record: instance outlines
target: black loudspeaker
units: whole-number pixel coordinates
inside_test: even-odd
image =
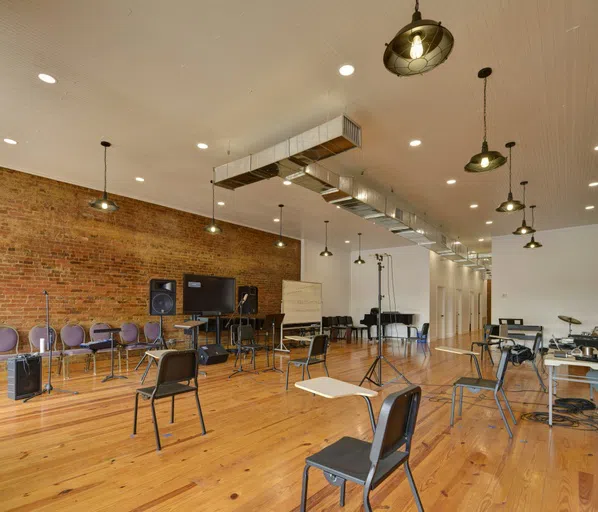
[[[41,393],[42,387],[42,369],[41,358],[39,355],[35,356],[31,355],[21,355],[7,360],[7,376],[8,398],[15,400],[21,400],[35,395]]]
[[[208,344],[210,345],[200,346],[199,349],[199,358],[200,364],[205,365],[209,365],[223,363],[227,361],[229,354],[226,350],[222,345],[214,344]]]
[[[246,293],[248,297],[246,301],[241,307],[241,313],[245,315],[253,315],[258,313],[258,288],[255,286],[240,286],[238,289],[238,302],[240,302]]]
[[[151,279],[150,283],[149,300],[149,315],[172,316],[176,314],[176,280],[160,279]]]

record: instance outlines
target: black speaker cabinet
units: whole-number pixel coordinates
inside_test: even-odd
[[[222,345],[216,344],[208,344],[210,345],[200,346],[199,349],[199,358],[200,364],[205,365],[209,365],[223,363],[227,361],[229,354]]]
[[[258,288],[255,286],[240,286],[238,289],[238,302],[240,302],[245,294],[249,295],[246,301],[242,306],[242,314],[247,315],[254,315],[258,313]]]
[[[149,298],[149,315],[172,316],[176,314],[176,280],[160,279],[151,279],[150,283]]]
[[[42,365],[40,356],[26,355],[21,355],[7,360],[7,376],[8,398],[15,400],[21,400],[35,395],[41,392],[42,388]]]

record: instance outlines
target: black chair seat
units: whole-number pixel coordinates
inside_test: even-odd
[[[170,383],[159,386],[158,392],[154,396],[155,399],[159,399],[164,397],[168,397],[179,394],[189,392],[194,392],[197,388],[191,386],[178,383]],[[137,389],[137,393],[138,393],[145,397],[151,397],[155,390],[155,386],[142,388]]]
[[[460,377],[454,384],[454,386],[461,386],[477,388],[481,389],[494,390],[496,386],[497,382],[496,380],[483,379],[467,377]]]
[[[312,466],[335,475],[341,478],[364,486],[371,466],[370,455],[371,443],[350,437],[343,437],[338,441],[328,446],[319,452],[307,458],[305,462]],[[405,452],[397,451],[386,459],[380,461],[372,483],[372,489],[380,483],[400,465],[407,456]]]
[[[290,363],[296,365],[294,366],[299,366],[308,364],[310,365],[314,364],[323,363],[325,362],[324,359],[308,358],[298,358],[296,359],[290,360]]]

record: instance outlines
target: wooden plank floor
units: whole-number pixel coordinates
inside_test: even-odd
[[[163,450],[157,454],[148,404],[142,401],[137,435],[132,437],[133,399],[141,372],[128,372],[129,379],[100,383],[107,369],[104,362],[95,378],[72,365],[71,380],[54,379],[55,386],[80,391],[77,396],[57,395],[36,399],[26,404],[5,399],[5,373],[1,378],[0,418],[1,490],[0,510],[9,511],[158,511],[298,511],[304,458],[346,434],[369,440],[371,435],[366,406],[360,397],[331,400],[314,396],[294,388],[284,391],[284,376],[273,372],[238,376],[228,381],[233,362],[206,368],[209,376],[200,378],[200,395],[208,432],[202,438],[192,396],[177,398],[176,423],[169,424],[169,401],[158,403],[158,420],[161,427]],[[458,419],[454,428],[449,428],[450,385],[455,378],[472,372],[468,358],[434,351],[428,358],[415,348],[405,357],[399,341],[386,345],[386,354],[413,382],[422,385],[424,397],[415,434],[411,466],[426,511],[598,511],[598,433],[579,429],[553,428],[521,420],[514,428],[514,438],[509,440],[491,395],[467,394],[463,419]],[[358,383],[377,351],[374,344],[332,345],[328,363],[332,377]],[[530,367],[508,369],[506,389],[518,419],[521,412],[546,411],[546,395],[541,391]],[[416,510],[402,469],[372,493],[374,510],[409,511]],[[311,471],[308,511],[338,511],[338,489],[328,485],[320,473]],[[345,511],[361,511],[361,488],[348,483]],[[588,397],[587,386],[560,383],[560,396]],[[386,386],[374,402],[376,414],[385,395],[404,387],[400,383]],[[469,335],[439,343],[469,347]],[[284,369],[289,356],[277,355],[277,364]],[[291,384],[301,376],[297,369],[291,375]],[[296,349],[292,357],[302,357],[305,349]],[[494,370],[488,365],[483,368],[488,377]],[[312,376],[322,373],[315,367]]]

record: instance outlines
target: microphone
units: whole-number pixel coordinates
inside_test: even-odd
[[[46,295],[48,295],[48,292],[45,290],[43,290],[43,294]]]
[[[241,304],[244,304],[248,298],[248,294],[247,293],[245,294],[244,295],[241,301]]]

